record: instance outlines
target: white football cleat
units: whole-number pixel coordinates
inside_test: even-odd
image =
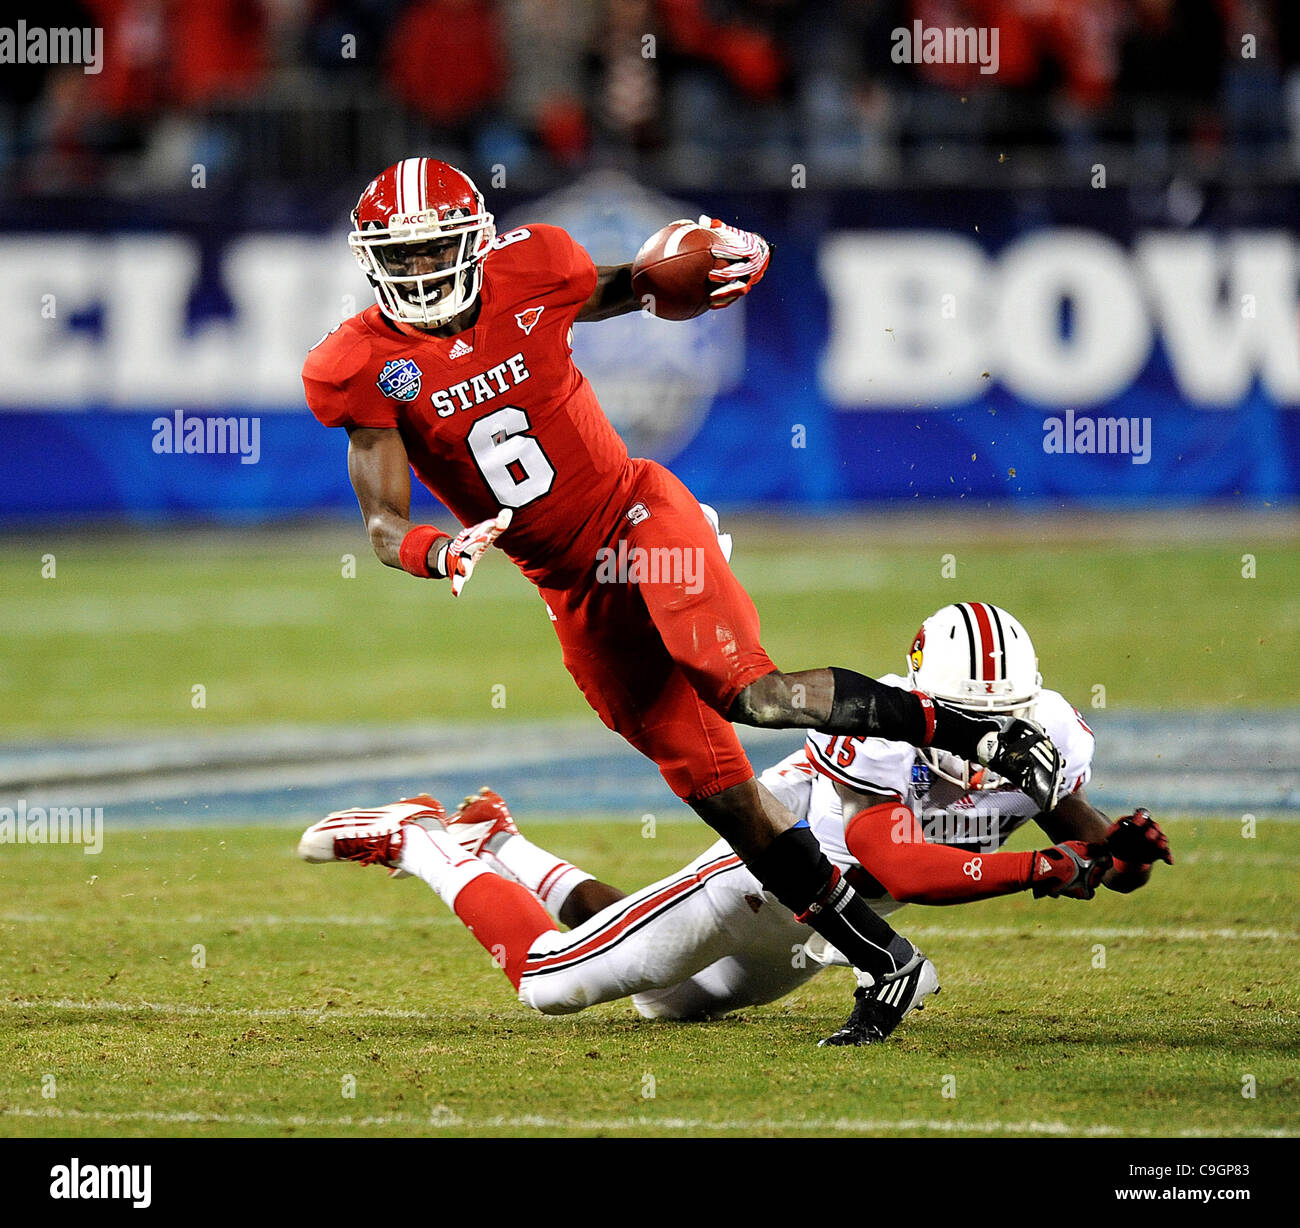
[[[372,809],[359,808],[335,812],[305,830],[298,844],[298,855],[304,860],[314,864],[336,861],[352,861],[362,865],[381,864],[389,867],[391,877],[405,877],[407,873],[396,866],[405,842],[405,827],[443,821],[446,809],[427,794]]]
[[[476,857],[482,856],[485,848],[492,839],[500,835],[510,836],[520,834],[517,826],[504,800],[499,794],[485,786],[474,796],[466,797],[452,816],[443,820],[445,827],[465,851]],[[494,841],[498,846],[502,841]]]

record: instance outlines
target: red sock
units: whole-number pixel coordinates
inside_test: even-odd
[[[525,888],[494,873],[483,873],[474,878],[457,893],[454,904],[456,914],[503,970],[517,990],[529,949],[541,934],[556,929],[555,923],[533,894]]]

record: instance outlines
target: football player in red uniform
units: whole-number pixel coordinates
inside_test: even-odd
[[[731,724],[808,728],[932,745],[989,765],[1040,800],[1056,795],[1061,759],[1044,732],[1025,721],[974,718],[942,704],[838,667],[783,674],[762,650],[756,608],[731,572],[698,502],[672,474],[652,461],[631,458],[571,357],[572,325],[638,310],[629,264],[599,267],[565,231],[533,224],[498,235],[480,192],[464,173],[435,159],[409,158],[386,170],[367,187],[354,210],[350,246],[374,289],[377,304],[345,321],[313,347],[302,370],[307,403],[321,423],[349,431],[349,473],[378,559],[421,578],[446,578],[458,596],[483,552],[494,543],[537,585],[553,619],[567,668],[600,718],[656,763],[669,786],[733,847],[764,887],[854,962],[863,996],[878,1003],[867,1039],[886,1036],[934,974],[927,960],[867,907],[822,853],[810,830],[758,782]],[[712,307],[724,308],[752,290],[767,269],[769,247],[759,236],[704,218],[715,235]],[[518,887],[494,876],[478,876],[455,906],[488,948],[503,947],[509,973],[537,933],[499,933],[498,892]],[[465,526],[455,536],[409,519],[410,470]],[[693,565],[629,567],[605,583],[599,559],[680,560],[688,550]],[[536,905],[538,933],[552,924]]]

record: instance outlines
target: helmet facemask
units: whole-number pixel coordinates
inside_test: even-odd
[[[482,283],[482,264],[495,236],[494,217],[481,208],[474,215],[458,209],[441,221],[433,209],[420,213],[390,219],[387,227],[371,222],[350,232],[349,246],[374,289],[377,303],[384,315],[395,322],[433,329],[445,324],[469,308],[479,295]]]

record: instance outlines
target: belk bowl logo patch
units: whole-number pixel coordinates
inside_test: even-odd
[[[421,388],[422,373],[412,358],[390,360],[384,364],[376,385],[385,396],[401,401],[409,401],[418,396]]]

